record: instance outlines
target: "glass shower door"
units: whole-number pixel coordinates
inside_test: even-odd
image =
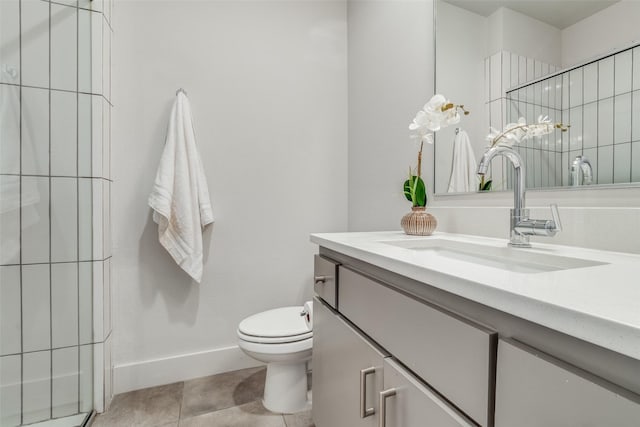
[[[96,114],[92,83],[91,31],[96,12],[87,9],[89,1],[55,3],[37,0],[0,0],[0,427],[32,425],[80,426],[94,408],[94,280],[102,275],[103,264],[94,262],[94,201],[97,187],[92,168],[92,118]]]

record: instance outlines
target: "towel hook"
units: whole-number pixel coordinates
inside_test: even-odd
[[[455,133],[457,136],[460,130],[459,126],[458,128],[457,126],[455,129]]]
[[[186,97],[187,93],[183,88],[179,88],[176,92],[176,97],[180,92],[181,94],[181,92],[185,94]]]

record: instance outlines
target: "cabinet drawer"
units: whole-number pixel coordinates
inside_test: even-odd
[[[637,397],[581,370],[517,342],[500,340],[498,344],[495,427],[504,427],[592,426],[623,427],[637,427],[640,423],[640,405]]]
[[[338,263],[330,260],[319,255],[314,255],[314,292],[334,309],[338,308],[337,302],[338,274]]]
[[[393,390],[396,394],[381,401],[379,405],[384,405],[386,414],[383,425],[387,425],[391,427],[418,427],[427,426],[450,427],[473,427],[475,426],[453,407],[422,384],[421,382],[390,358],[384,360],[384,390]]]
[[[431,386],[437,390],[481,426],[491,426],[493,421],[493,404],[495,373],[495,351],[497,335],[486,329],[462,320],[346,268],[340,267],[339,306],[340,312]]]

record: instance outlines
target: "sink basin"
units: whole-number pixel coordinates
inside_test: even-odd
[[[536,252],[525,249],[506,247],[499,247],[445,239],[430,238],[426,239],[420,239],[385,241],[378,242],[394,246],[418,253],[430,254],[451,259],[509,271],[528,274],[581,268],[605,265],[606,263],[586,259],[574,258]]]

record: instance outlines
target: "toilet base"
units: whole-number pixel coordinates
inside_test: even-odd
[[[303,362],[290,364],[276,363],[268,363],[265,383],[263,404],[265,408],[273,412],[280,413],[294,413],[306,410],[310,407],[310,403],[307,399],[307,381],[306,364],[304,360]]]

